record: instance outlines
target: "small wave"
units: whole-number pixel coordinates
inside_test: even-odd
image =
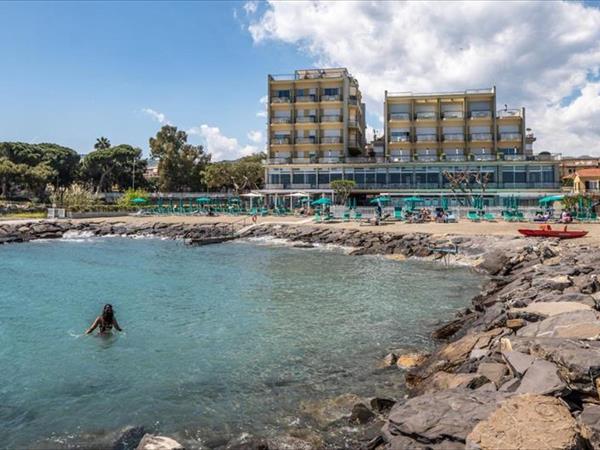
[[[257,245],[276,246],[295,247],[299,245],[312,245],[312,248],[318,250],[323,250],[341,252],[348,254],[357,249],[356,248],[337,244],[327,243],[315,243],[303,241],[293,241],[283,238],[277,238],[270,236],[261,236],[259,237],[249,237],[239,241],[242,242],[250,242]],[[310,250],[310,247],[304,249]]]

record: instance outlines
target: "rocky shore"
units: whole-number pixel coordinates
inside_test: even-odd
[[[270,439],[242,437],[209,448],[240,449],[280,449],[357,448],[386,450],[409,449],[507,449],[575,449],[600,448],[600,263],[600,250],[583,241],[570,243],[507,237],[477,236],[437,236],[423,233],[393,234],[379,228],[360,230],[301,225],[264,224],[242,230],[242,238],[275,237],[299,245],[330,244],[352,248],[352,254],[390,255],[397,258],[414,257],[442,260],[440,249],[458,248],[458,254],[450,257],[452,262],[468,264],[488,274],[489,280],[468,308],[457,312],[456,319],[432,332],[441,343],[431,355],[391,353],[382,356],[382,370],[397,371],[399,377],[405,377],[409,395],[403,392],[393,399],[360,399],[350,394],[317,404],[303,405],[304,411],[320,423],[325,431],[316,436],[314,431]],[[223,236],[232,232],[229,224],[194,225],[151,223],[110,223],[98,222],[47,222],[0,226],[0,243],[62,237],[67,232],[85,232],[95,235],[140,235],[187,239]]]

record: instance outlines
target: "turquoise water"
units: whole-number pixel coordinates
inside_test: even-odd
[[[376,362],[391,348],[431,347],[429,333],[436,321],[448,318],[477,291],[481,279],[468,270],[413,262],[396,262],[374,257],[350,257],[338,252],[315,249],[306,250],[251,243],[234,243],[192,248],[177,242],[152,239],[97,238],[93,239],[69,239],[0,246],[0,365],[3,374],[0,386],[0,442],[8,448],[23,447],[48,439],[57,445],[76,442],[81,433],[100,432],[130,425],[144,425],[146,429],[171,434],[188,441],[213,435],[234,435],[243,431],[264,435],[300,420],[299,402],[352,392],[362,395],[398,395],[403,381],[398,371],[375,370]],[[113,304],[124,333],[108,339],[81,335],[108,301]]]

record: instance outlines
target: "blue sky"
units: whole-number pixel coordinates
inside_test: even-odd
[[[234,17],[234,8],[244,15],[243,3],[209,2],[54,3],[0,3],[0,131],[0,139],[31,142],[50,141],[69,146],[82,153],[89,152],[98,136],[106,136],[114,143],[129,143],[147,150],[148,140],[161,125],[142,109],[150,109],[164,114],[169,122],[185,130],[205,124],[218,128],[224,136],[237,139],[240,146],[250,143],[246,134],[252,130],[264,131],[266,119],[255,115],[261,108],[259,98],[266,94],[266,74],[291,72],[296,66],[310,65],[308,58],[286,44],[255,45],[250,35]],[[201,137],[193,136],[191,140],[200,143]]]
[[[498,104],[527,108],[527,124],[537,135],[536,149],[569,154],[600,154],[600,2],[551,1],[381,2],[342,1],[318,2],[247,0],[243,2],[0,2],[0,140],[59,143],[87,153],[99,136],[107,136],[114,144],[129,143],[147,150],[149,138],[166,122],[190,132],[190,142],[201,143],[218,159],[238,157],[264,148],[265,118],[256,114],[265,110],[259,101],[266,93],[268,73],[291,73],[294,69],[319,66],[347,67],[359,81],[367,107],[367,123],[381,131],[383,91],[445,91],[497,86]]]

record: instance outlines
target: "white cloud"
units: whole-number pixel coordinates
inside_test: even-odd
[[[527,107],[527,124],[537,135],[536,149],[575,154],[600,151],[600,118],[598,110],[598,82],[592,79],[600,74],[600,9],[577,2],[342,2],[288,2],[270,1],[265,10],[255,15],[248,29],[255,43],[277,41],[294,45],[311,56],[317,66],[346,66],[358,80],[368,104],[367,111],[380,113],[384,90],[414,92],[452,90],[497,86],[499,107],[506,102],[510,108],[522,106]],[[564,107],[565,98],[573,101]]]
[[[263,135],[261,131],[256,130],[252,130],[247,133],[247,136],[250,141],[256,144],[262,143],[263,139]]]
[[[255,14],[258,8],[258,1],[253,0],[255,1],[247,1],[243,6],[244,10],[245,10],[247,15],[251,15]]]
[[[240,145],[237,139],[223,135],[218,127],[211,126],[203,124],[198,127],[193,127],[186,132],[190,135],[195,135],[200,137],[203,141],[207,152],[212,154],[212,160],[215,161],[236,159],[245,156],[262,151],[257,145]]]
[[[170,123],[164,114],[160,112],[154,110],[150,108],[142,108],[142,112],[150,116],[155,120],[161,124],[165,125],[166,124],[170,124]]]
[[[257,117],[265,117],[266,119],[267,115],[268,106],[267,104],[268,98],[267,94],[259,99],[259,102],[262,106],[262,110],[258,111],[256,114]]]

